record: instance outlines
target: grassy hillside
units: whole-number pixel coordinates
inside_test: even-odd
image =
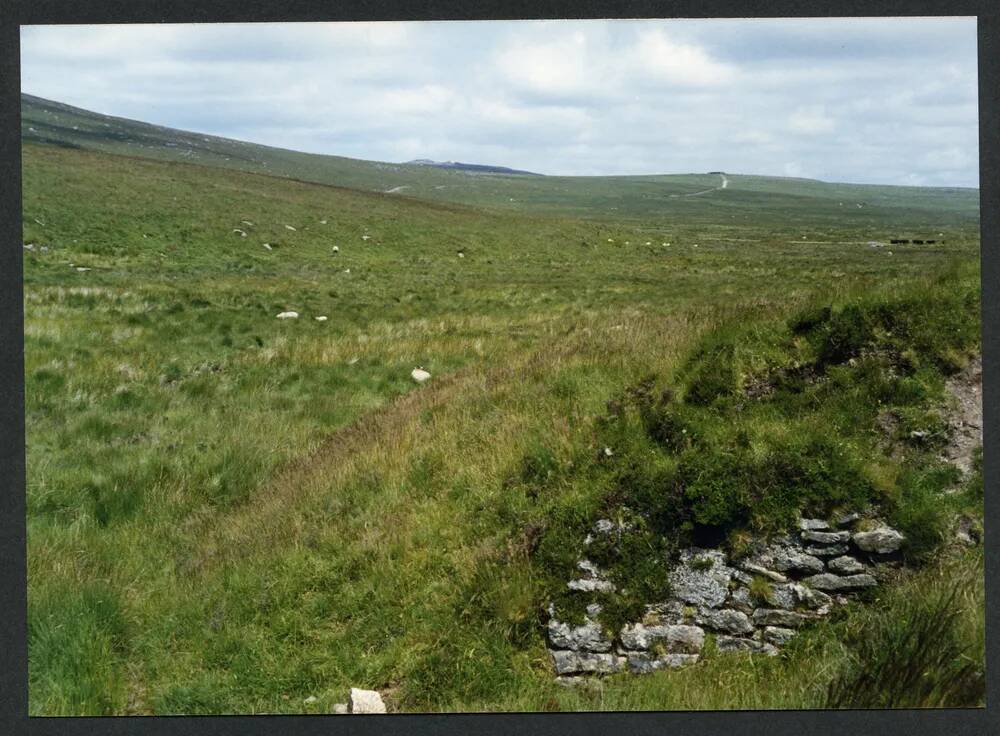
[[[886,594],[885,621],[859,609],[808,634],[777,661],[711,660],[688,671],[608,680],[596,694],[554,685],[538,618],[561,572],[548,551],[616,497],[607,477],[590,472],[608,401],[649,378],[687,385],[698,355],[740,326],[738,355],[796,356],[779,335],[793,316],[813,307],[922,296],[924,309],[944,294],[978,296],[978,231],[974,220],[948,196],[884,210],[880,234],[913,216],[950,224],[944,245],[872,248],[860,242],[875,225],[847,217],[842,226],[821,198],[766,192],[770,179],[745,191],[767,206],[738,205],[749,219],[719,217],[722,205],[693,204],[689,217],[642,216],[640,186],[696,188],[699,181],[622,183],[636,209],[611,215],[571,191],[537,190],[532,206],[501,205],[488,188],[523,184],[476,184],[481,206],[371,192],[372,163],[248,150],[246,167],[311,161],[319,172],[354,171],[353,189],[240,171],[222,152],[242,145],[215,139],[198,164],[175,161],[174,146],[138,157],[114,155],[122,142],[99,136],[70,148],[60,132],[94,119],[61,110],[40,141],[29,136],[24,147],[25,358],[28,481],[30,708],[33,714],[327,712],[349,686],[378,688],[396,710],[748,707],[805,707],[823,704],[838,677],[844,692],[864,652],[840,643],[845,632],[862,631],[891,640],[892,612],[905,610],[905,592]],[[974,554],[947,558],[915,574],[911,589],[943,588],[959,569],[972,581],[954,626],[963,641],[981,642],[981,559]],[[949,353],[956,362],[977,348],[976,311],[957,311],[962,340]],[[936,401],[943,368],[931,362],[913,416]],[[903,492],[906,458],[878,476],[881,493]],[[728,433],[725,397],[697,420],[721,435]],[[765,407],[752,416],[762,433],[783,421]],[[434,375],[424,386],[408,378],[418,364]],[[455,172],[420,170],[419,176],[471,179]],[[954,503],[976,505],[975,482]],[[587,189],[617,196],[610,178]],[[275,320],[286,309],[301,313],[298,320]]]
[[[396,196],[591,218],[637,221],[656,226],[647,239],[672,239],[675,223],[714,225],[703,237],[731,237],[735,226],[745,236],[765,234],[776,226],[802,230],[788,235],[809,240],[851,239],[855,240],[913,236],[934,238],[973,226],[978,220],[979,190],[831,184],[812,180],[726,174],[729,181],[723,190],[718,175],[699,174],[650,176],[579,177],[475,174],[412,164],[385,163],[302,153],[188,132],[98,114],[31,96],[22,94],[22,136],[25,141],[163,160],[188,162],[380,192],[394,190]]]

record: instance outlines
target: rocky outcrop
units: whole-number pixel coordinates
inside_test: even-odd
[[[567,685],[579,681],[581,675],[600,675],[626,671],[638,674],[695,664],[708,645],[717,651],[774,655],[803,628],[828,615],[835,606],[846,602],[850,595],[878,585],[877,573],[881,564],[893,561],[905,540],[902,534],[880,522],[852,512],[832,520],[800,519],[797,531],[769,540],[755,540],[741,557],[733,560],[721,549],[687,548],[666,571],[670,594],[667,600],[647,602],[642,620],[626,624],[616,631],[607,630],[601,622],[602,607],[597,600],[628,581],[611,581],[607,573],[585,558],[577,563],[581,576],[567,583],[571,591],[590,598],[582,623],[572,624],[560,620],[554,606],[550,605],[547,632],[550,653],[556,673]],[[624,535],[630,528],[600,519],[584,541],[585,548],[599,535]]]

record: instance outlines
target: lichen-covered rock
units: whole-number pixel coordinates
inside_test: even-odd
[[[637,674],[644,674],[667,668],[676,668],[695,663],[699,660],[699,654],[687,654],[677,653],[658,656],[645,652],[626,652],[627,664],[630,671]]]
[[[816,620],[817,614],[811,614],[801,613],[779,609],[765,609],[761,608],[756,610],[753,615],[753,621],[756,626],[773,626],[785,628],[798,628],[805,624]]]
[[[833,532],[821,531],[807,531],[802,531],[801,536],[804,541],[827,545],[834,544],[842,544],[850,540],[851,536],[850,532],[844,531]]]
[[[680,624],[672,624],[647,626],[641,623],[637,623],[624,626],[620,635],[620,641],[625,648],[632,650],[646,650],[655,644],[662,645],[667,653],[699,653],[704,643],[704,632],[700,627]]]
[[[607,580],[584,578],[571,580],[567,583],[567,587],[571,590],[583,592],[597,592],[610,593],[615,592],[616,588],[613,583]]]
[[[792,548],[785,548],[774,552],[772,565],[775,569],[781,572],[808,573],[817,573],[822,572],[824,568],[823,563],[819,558]]]
[[[730,609],[709,609],[701,608],[695,617],[696,623],[712,630],[737,635],[752,633],[754,628],[749,616],[741,611]]]
[[[606,652],[611,650],[612,642],[605,637],[599,624],[587,617],[584,624],[579,626],[572,626],[566,623],[551,618],[548,623],[548,635],[551,643],[555,648],[577,651],[600,652]]]
[[[899,550],[905,538],[900,532],[889,527],[882,527],[869,531],[855,533],[852,538],[853,543],[861,550],[868,553],[889,554]]]
[[[801,518],[798,523],[799,529],[803,531],[823,531],[829,529],[829,525],[825,520],[819,519],[811,519]]]
[[[832,557],[844,555],[848,552],[849,548],[847,544],[836,544],[831,546],[811,545],[805,548],[805,553],[818,557]]]
[[[560,675],[582,673],[608,674],[620,671],[625,665],[625,657],[611,653],[576,652],[567,650],[549,650],[551,655],[556,673]]]
[[[767,578],[775,582],[782,583],[787,582],[787,578],[779,572],[767,568],[753,562],[744,561],[741,565],[744,571]]]
[[[860,514],[856,512],[851,512],[840,515],[836,520],[836,525],[842,528],[847,527],[853,524],[861,518]]]
[[[790,609],[804,608],[823,613],[829,610],[832,598],[824,593],[799,583],[791,583],[784,585],[777,585],[772,587],[772,597],[775,608]]]
[[[778,654],[778,649],[773,645],[769,643],[740,637],[720,636],[716,638],[716,647],[719,652],[743,652],[762,653],[773,656]]]
[[[963,514],[956,520],[954,528],[954,537],[956,542],[965,546],[976,546],[982,541],[983,535],[983,531],[981,526],[978,521],[970,516]]]
[[[768,626],[764,628],[762,637],[764,641],[776,646],[783,646],[797,634],[794,629],[772,626]]]
[[[748,588],[744,587],[738,587],[731,591],[724,605],[729,608],[739,611],[749,616],[752,612],[754,607]]]
[[[828,569],[832,572],[841,575],[851,575],[864,572],[865,568],[863,564],[853,557],[844,555],[830,560],[827,564]]]
[[[724,603],[729,591],[728,585],[734,570],[725,564],[725,555],[721,551],[690,548],[681,552],[679,564],[669,574],[668,578],[673,596],[682,601],[696,606],[717,607]]]
[[[827,573],[806,577],[803,582],[817,590],[840,593],[860,590],[877,585],[877,580],[869,574],[860,574],[843,576]]]

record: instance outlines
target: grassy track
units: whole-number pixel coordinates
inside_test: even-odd
[[[501,202],[500,183],[470,185],[475,194],[427,200],[370,191],[408,180],[374,181],[366,161],[309,175],[318,158],[297,159],[296,181],[239,170],[223,159],[184,163],[143,149],[146,159],[116,155],[121,144],[90,138],[88,150],[52,145],[58,131],[26,136],[24,156],[25,311],[29,540],[30,708],[33,714],[327,712],[350,685],[379,688],[399,710],[746,707],[795,707],[822,704],[828,685],[855,661],[837,633],[865,621],[865,611],[815,631],[778,662],[711,660],[689,671],[608,680],[597,694],[554,686],[538,623],[555,578],[532,553],[527,531],[541,519],[570,530],[601,508],[608,491],[583,472],[592,458],[605,402],[650,375],[677,376],[706,334],[733,326],[774,325],[807,307],[949,283],[968,290],[977,284],[979,243],[973,195],[879,189],[884,200],[839,219],[841,189],[806,197],[801,184],[734,176],[726,191],[685,199],[667,196],[715,185],[717,177],[571,183],[509,176],[529,205]],[[870,248],[863,241],[930,226],[948,234],[941,245]],[[527,457],[556,472],[541,494],[529,498],[522,487]],[[432,188],[463,174],[423,169],[420,187]],[[974,633],[983,608],[973,600],[956,625]],[[434,374],[422,387],[408,379],[417,364]],[[975,557],[934,563],[977,571]],[[39,107],[25,116],[25,126],[41,130]],[[274,318],[288,308],[301,313],[297,321]],[[82,115],[75,125],[104,126]]]

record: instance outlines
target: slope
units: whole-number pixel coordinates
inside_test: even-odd
[[[817,181],[727,174],[729,185],[704,196],[684,196],[720,186],[719,176],[707,174],[579,177],[486,174],[457,171],[416,164],[395,164],[296,152],[110,117],[22,94],[22,136],[25,141],[111,152],[162,160],[189,161],[209,165],[432,200],[578,216],[664,224],[673,222],[769,226],[790,222],[822,229],[820,233],[806,233],[807,238],[823,237],[829,229],[849,228],[857,239],[875,237],[889,229],[911,231],[926,237],[978,223],[979,190],[829,184]]]

